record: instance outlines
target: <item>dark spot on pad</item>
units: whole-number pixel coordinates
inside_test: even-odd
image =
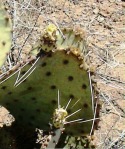
[[[31,87],[26,88],[29,90],[30,90],[34,89]]]
[[[71,112],[71,110],[69,109],[67,111],[69,115]]]
[[[46,62],[45,62],[40,65],[43,67],[47,66],[46,65]]]
[[[53,48],[56,48],[55,44],[54,46],[53,44]]]
[[[55,139],[53,142],[54,143],[56,143]]]
[[[5,23],[7,24],[5,24],[7,27],[9,20],[9,18],[7,17],[5,17]]]
[[[57,127],[59,127],[59,124],[57,124]],[[57,122],[58,122],[58,121],[57,120]]]
[[[13,92],[8,92],[8,95],[11,95],[12,93]]]
[[[5,40],[4,42],[3,40],[2,45],[5,46],[6,44]]]
[[[84,130],[79,131],[83,134],[85,133]]]
[[[65,65],[69,63],[69,61],[67,60],[63,60],[63,64],[65,64]]]
[[[52,84],[51,89],[56,89],[56,87],[57,86],[53,85]]]
[[[85,102],[83,106],[85,107],[83,108],[88,108],[88,104],[86,103]]]
[[[25,111],[25,109],[23,108],[19,109],[22,111]]]
[[[18,99],[15,99],[12,101],[17,102],[18,102]]]
[[[42,111],[39,109],[40,108],[36,109],[36,112],[40,113]]]
[[[8,86],[2,86],[1,89],[5,90],[7,87]]]
[[[55,104],[57,103],[56,100],[52,100],[52,104],[56,105]]]
[[[87,87],[86,84],[83,84],[82,87],[84,89],[88,88]]]
[[[46,72],[46,76],[50,76],[51,74],[51,72]]]
[[[31,100],[36,100],[36,98],[34,97],[32,97]]]
[[[30,118],[31,120],[35,120],[35,116],[31,116]]]
[[[72,94],[70,94],[69,97],[70,99],[74,99],[74,95]]]
[[[73,79],[73,76],[69,76],[68,79],[70,81],[74,80]]]
[[[21,73],[23,76],[26,72],[27,71],[22,71]]]

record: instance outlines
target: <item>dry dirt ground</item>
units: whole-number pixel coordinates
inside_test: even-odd
[[[123,142],[125,135],[125,96],[124,97],[125,89],[125,28],[125,0],[58,0],[60,1],[54,0],[23,0],[11,1],[7,0],[9,1],[5,1],[8,8],[9,13],[13,20],[13,39],[12,52],[15,56],[15,62],[18,58],[18,54],[20,54],[20,58],[22,61],[27,59],[27,55],[30,50],[35,43],[39,38],[41,33],[46,25],[50,22],[56,23],[59,27],[74,26],[80,26],[85,32],[85,36],[88,48],[88,52],[86,56],[90,57],[91,65],[96,69],[96,79],[99,89],[100,89],[99,98],[102,104],[102,108],[100,114],[100,121],[98,130],[95,131],[95,137],[93,141],[96,145],[97,149],[117,148],[121,149],[125,148],[125,143]],[[13,63],[8,67],[12,67]]]

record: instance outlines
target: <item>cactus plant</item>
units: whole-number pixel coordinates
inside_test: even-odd
[[[79,33],[77,36],[72,30],[61,30],[66,32],[65,37],[66,37],[64,42],[60,42],[63,38],[59,32],[55,34],[51,33],[50,32],[57,31],[54,29],[49,32],[49,36],[45,36],[44,37],[45,33],[42,38],[42,42],[37,49],[33,52],[37,57],[35,62],[31,61],[19,71],[19,75],[15,74],[7,80],[2,82],[0,90],[0,102],[3,106],[7,107],[14,116],[16,120],[15,125],[17,129],[15,131],[26,128],[27,134],[30,128],[31,129],[39,128],[46,131],[50,132],[50,126],[51,124],[55,131],[64,127],[65,129],[65,134],[69,136],[74,136],[78,137],[81,136],[85,136],[91,132],[92,121],[83,122],[81,121],[92,119],[94,114],[92,106],[90,85],[89,78],[87,70],[88,68],[82,53],[83,47],[84,47],[82,38]],[[55,52],[49,48],[49,43],[55,45]],[[58,89],[60,92],[60,96],[57,100],[57,95]],[[4,80],[9,76],[7,75],[2,79]],[[95,85],[92,89],[96,90]],[[28,75],[31,71],[32,75]],[[41,47],[42,43],[44,45]],[[12,73],[11,69],[10,75]]]
[[[2,66],[6,59],[7,55],[8,51],[9,52],[11,44],[11,23],[9,17],[8,18],[7,13],[4,7],[0,1],[0,67]]]

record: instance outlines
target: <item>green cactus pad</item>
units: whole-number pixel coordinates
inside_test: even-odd
[[[80,109],[82,110],[67,119],[68,122],[73,120],[80,119],[88,120],[93,118],[93,114],[91,96],[89,82],[88,73],[83,69],[79,67],[83,61],[78,60],[78,58],[72,54],[68,54],[67,55],[65,51],[61,51],[53,53],[49,53],[45,56],[39,59],[35,66],[36,66],[36,69],[25,81],[15,88],[14,83],[17,77],[17,74],[13,76],[9,79],[1,84],[0,91],[0,104],[6,107],[12,114],[16,120],[17,129],[19,127],[23,129],[24,127],[28,129],[31,128],[39,128],[45,130],[49,130],[50,128],[48,124],[49,122],[52,123],[51,119],[54,111],[57,107],[57,92],[59,88],[60,94],[60,103],[61,107],[65,107],[67,104],[70,98],[72,99],[70,105],[67,110],[68,114],[71,114]],[[92,126],[92,121],[88,122],[82,123],[72,123],[64,126],[65,128],[65,133],[71,135],[80,136],[89,134]],[[21,71],[21,75],[24,75],[31,66],[31,64],[26,65]],[[78,101],[78,102],[75,106],[74,104]]]
[[[51,120],[53,112],[57,107],[57,92],[59,88],[61,95],[61,107],[66,106],[70,98],[72,99],[70,107],[67,112],[70,114],[77,110],[82,109],[82,110],[69,118],[68,121],[75,120],[79,118],[87,120],[93,118],[93,114],[91,102],[91,95],[90,91],[88,73],[84,70],[79,67],[81,63],[77,58],[77,57],[72,54],[67,54],[63,51],[53,53],[49,53],[45,58],[41,58],[36,65],[37,67],[35,71],[28,77],[28,79],[17,87],[13,86],[14,82],[16,79],[16,75],[11,78],[5,82],[1,84],[0,95],[0,104],[8,108],[16,120],[20,119],[20,115],[24,121],[24,124],[31,122],[32,125],[36,127],[38,126],[43,129],[48,129],[47,123]],[[65,126],[67,132],[76,135],[84,135],[89,133],[91,129],[92,122],[85,122],[87,123],[76,124],[79,126],[75,129],[72,129],[77,126],[75,124],[70,126],[68,125]],[[30,65],[25,66],[21,72],[22,74],[30,68]],[[72,109],[71,107],[79,100],[79,101]],[[39,117],[35,116],[39,114]],[[27,113],[27,117],[25,117],[26,115]]]
[[[2,4],[0,4],[0,67],[2,66],[6,59],[7,55],[8,51],[9,52],[11,44],[11,25],[10,20],[7,15],[7,13],[4,8]]]

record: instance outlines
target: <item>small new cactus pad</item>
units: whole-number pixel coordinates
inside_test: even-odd
[[[73,30],[65,33],[66,39],[71,41],[64,41],[68,43],[63,45],[60,41],[64,37],[61,37],[60,33],[56,34],[52,33],[56,31],[55,28],[51,30],[49,29],[49,35],[44,33],[43,37],[48,44],[49,41],[56,46],[54,53],[47,44],[43,42],[43,48],[39,49],[42,45],[41,43],[37,50],[37,57],[35,61],[31,61],[25,66],[21,69],[19,69],[19,73],[15,74],[11,77],[9,79],[5,80],[8,76],[3,77],[2,83],[0,89],[0,104],[6,107],[12,114],[16,120],[15,124],[17,129],[17,134],[22,133],[25,127],[28,134],[30,128],[35,130],[35,128],[39,128],[45,131],[50,131],[50,129],[64,129],[65,134],[72,136],[85,136],[90,133],[93,122],[92,120],[94,115],[93,107],[94,103],[92,105],[91,95],[90,82],[88,73],[86,70],[86,63],[84,57],[82,58],[83,53],[82,52],[83,44],[79,43],[79,45],[76,49],[74,41],[84,42],[81,40],[77,40],[79,35],[75,37]],[[43,49],[45,44],[47,49]],[[58,36],[58,40],[54,39]],[[96,89],[94,85],[93,89]],[[69,32],[72,34],[70,36]],[[50,28],[53,26],[49,26]],[[10,73],[12,73],[12,69]]]
[[[33,54],[35,55],[39,53],[41,49],[47,52],[52,51],[64,50],[68,50],[81,58],[84,59],[84,53],[85,55],[87,51],[86,49],[86,45],[84,37],[84,31],[78,28],[74,27],[74,29],[70,28],[64,28],[60,30],[58,30],[58,29],[55,25],[51,24],[47,26],[43,33],[42,37],[41,37],[39,42],[36,45],[32,51],[32,55]]]
[[[7,55],[8,51],[9,52],[11,45],[11,25],[10,20],[4,7],[0,1],[0,67],[2,66],[6,59]]]

